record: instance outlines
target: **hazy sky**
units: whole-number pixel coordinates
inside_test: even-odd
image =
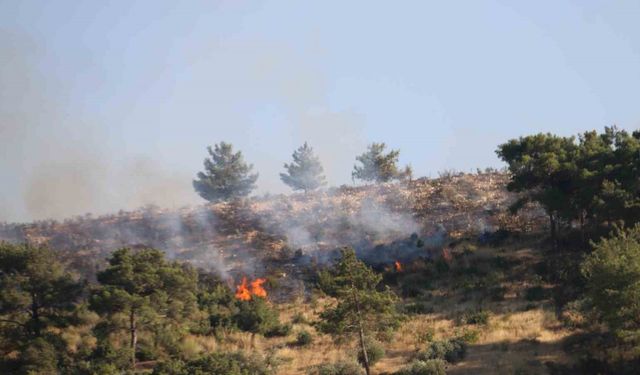
[[[103,213],[150,203],[172,206],[200,201],[191,188],[191,179],[201,167],[206,146],[223,140],[232,142],[260,172],[260,192],[287,192],[277,175],[295,147],[308,140],[324,161],[330,185],[349,183],[355,155],[373,140],[401,149],[401,163],[411,163],[417,176],[436,176],[439,170],[500,166],[494,152],[496,145],[513,137],[543,130],[567,135],[614,124],[632,130],[640,126],[640,1],[312,1],[54,1],[0,0],[0,221],[39,219],[92,212]]]

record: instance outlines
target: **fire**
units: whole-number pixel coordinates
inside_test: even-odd
[[[243,279],[241,284],[237,286],[236,291],[235,297],[240,300],[247,301],[251,299],[251,295],[249,290],[247,287],[247,281],[246,277],[241,278]]]
[[[260,278],[258,278],[250,283],[251,287],[251,293],[257,297],[266,298],[267,294],[266,290],[262,287],[262,284],[266,282],[266,279]]]
[[[403,271],[403,267],[401,263],[400,262],[396,260],[395,263],[395,269],[397,272],[401,272]]]
[[[236,291],[235,296],[238,300],[247,301],[251,300],[253,295],[254,296],[262,298],[266,298],[267,294],[266,290],[261,285],[266,282],[266,279],[259,278],[249,283],[249,288],[248,285],[247,278],[243,276],[241,284],[236,287]]]

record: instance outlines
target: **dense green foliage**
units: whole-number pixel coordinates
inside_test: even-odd
[[[128,249],[121,249],[114,252],[109,260],[109,266],[98,274],[99,287],[94,290],[90,301],[92,309],[104,316],[115,327],[120,326],[131,334],[129,346],[132,352],[132,365],[135,367],[139,330],[153,330],[156,337],[156,345],[160,341],[170,341],[162,344],[170,344],[178,338],[166,335],[172,330],[179,331],[179,327],[186,316],[190,316],[196,308],[197,273],[192,268],[173,262],[166,262],[163,252],[153,249],[145,249],[135,252]],[[120,323],[124,319],[125,324]]]
[[[418,360],[425,361],[435,359],[446,360],[447,362],[454,363],[463,359],[466,354],[467,345],[460,337],[447,340],[435,341],[430,343],[425,350],[418,353],[417,358]]]
[[[162,363],[154,368],[153,375],[269,375],[273,373],[273,370],[263,359],[256,355],[252,356],[248,356],[240,352],[230,353],[220,352],[216,352],[191,361],[187,361],[175,360]]]
[[[562,137],[550,134],[539,134],[512,140],[498,147],[497,155],[508,164],[511,178],[508,188],[513,191],[521,192],[525,195],[512,208],[517,209],[530,201],[539,203],[546,211],[549,217],[551,231],[554,238],[561,225],[570,225],[577,222],[583,231],[588,228],[595,229],[605,224],[611,226],[615,223],[631,225],[640,219],[640,132],[629,133],[611,126],[602,133],[594,131],[585,132],[578,137]]]
[[[640,299],[640,223],[633,228],[626,231],[619,230],[612,238],[602,240],[596,244],[594,250],[587,258],[583,264],[582,271],[587,280],[587,295],[601,318],[623,342],[630,344],[640,350],[640,307],[638,303]]]
[[[339,361],[341,362],[329,363],[313,367],[308,373],[310,375],[360,375],[364,373],[363,369],[355,362],[345,361]]]
[[[121,249],[112,253],[105,268],[97,274],[97,283],[86,293],[85,285],[55,259],[56,253],[46,248],[0,243],[0,373],[45,374],[109,375],[132,372],[138,361],[162,361],[156,368],[156,373],[179,374],[271,374],[274,366],[255,356],[246,356],[241,353],[218,353],[194,359],[194,353],[184,351],[183,340],[188,333],[204,335],[223,333],[238,329],[267,336],[284,336],[289,334],[291,326],[280,322],[278,312],[261,297],[244,302],[237,300],[228,286],[212,274],[196,270],[189,265],[166,260],[163,252],[153,249]]]
[[[0,365],[0,372],[28,373],[33,370],[42,373],[55,373],[56,369],[63,366],[66,354],[61,339],[54,329],[64,328],[75,322],[76,317],[73,313],[80,299],[84,286],[56,259],[54,253],[48,249],[24,245],[16,246],[0,242],[0,351],[3,361]],[[13,352],[20,354],[16,357],[11,357],[5,362],[6,355]]]
[[[288,173],[281,173],[280,177],[283,182],[294,190],[302,190],[306,192],[314,190],[326,184],[323,168],[318,157],[313,153],[313,149],[306,142],[292,154],[293,160],[292,164],[283,164]]]
[[[240,151],[234,153],[232,145],[224,142],[215,145],[213,149],[210,147],[207,148],[210,157],[204,160],[204,171],[197,174],[197,179],[193,181],[193,187],[200,196],[206,200],[212,202],[223,201],[246,196],[254,189],[259,174],[250,174],[254,166],[246,164]]]
[[[446,364],[443,360],[439,359],[429,359],[427,360],[418,360],[414,361],[410,364],[399,371],[394,373],[394,375],[446,375]]]
[[[410,178],[412,173],[411,169],[408,165],[401,171],[398,166],[399,150],[392,150],[385,154],[386,145],[383,143],[371,143],[368,147],[366,152],[356,157],[356,160],[362,165],[355,165],[352,174],[352,178],[365,181],[382,182],[387,182],[396,179]]]

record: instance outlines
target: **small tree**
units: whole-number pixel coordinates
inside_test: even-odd
[[[125,248],[114,252],[109,260],[109,266],[103,271],[98,274],[98,280],[101,285],[93,293],[91,300],[91,308],[106,317],[112,318],[120,314],[126,315],[126,330],[130,333],[131,366],[135,367],[138,338],[138,331],[161,321],[166,324],[172,321],[179,321],[195,309],[196,303],[197,273],[192,269],[174,262],[167,262],[162,252],[154,249],[145,249],[135,252]]]
[[[194,188],[199,195],[206,200],[212,202],[227,200],[247,196],[254,188],[259,174],[250,174],[254,166],[246,164],[240,151],[234,153],[232,145],[224,142],[215,145],[214,150],[210,147],[207,148],[210,158],[205,158],[204,163],[205,171],[197,173],[197,179],[193,181]]]
[[[399,316],[396,310],[395,305],[397,298],[393,292],[387,287],[380,290],[378,287],[382,279],[381,275],[377,274],[357,258],[353,249],[345,248],[341,250],[341,259],[332,269],[319,273],[319,286],[324,293],[337,299],[337,305],[327,307],[320,315],[321,320],[318,325],[321,331],[332,335],[337,338],[343,338],[349,335],[357,335],[360,347],[361,361],[367,373],[370,373],[370,362],[367,355],[368,351],[366,345],[368,334],[386,332],[399,326]]]
[[[395,179],[411,178],[412,171],[409,166],[405,167],[403,171],[399,170],[398,165],[399,150],[392,150],[385,154],[386,147],[385,143],[373,143],[368,146],[367,151],[355,159],[362,165],[355,165],[352,174],[352,178],[367,181],[374,181],[378,183],[385,182]]]
[[[594,246],[594,251],[587,257],[582,266],[582,272],[587,281],[587,295],[604,322],[625,342],[632,344],[637,349],[640,344],[640,306],[638,302],[640,298],[640,223],[633,228],[625,231],[620,230],[611,238],[602,240]]]
[[[0,324],[7,324],[21,331],[21,336],[30,339],[40,338],[48,327],[63,327],[70,323],[70,313],[74,310],[83,290],[83,284],[76,279],[56,258],[55,254],[49,249],[23,245],[18,246],[0,242],[0,317]]]
[[[304,145],[297,149],[293,154],[293,163],[289,164],[283,164],[288,173],[280,173],[280,179],[294,190],[303,190],[305,193],[309,191],[314,190],[326,184],[325,177],[323,174],[323,168],[318,157],[313,153],[313,149],[305,142]]]

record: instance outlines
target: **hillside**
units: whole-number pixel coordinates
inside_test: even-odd
[[[429,251],[439,250],[449,239],[488,234],[500,229],[523,233],[532,231],[544,223],[541,211],[536,209],[523,210],[515,217],[506,211],[516,197],[504,189],[508,176],[498,173],[462,174],[434,179],[419,179],[406,184],[392,184],[334,188],[319,193],[267,196],[243,202],[210,204],[171,210],[149,207],[130,212],[121,211],[115,214],[93,218],[90,214],[59,221],[51,220],[20,224],[0,224],[0,240],[46,245],[60,252],[83,271],[95,269],[110,252],[118,248],[147,246],[164,250],[169,257],[188,261],[199,267],[214,270],[222,275],[264,272],[264,264],[275,262],[282,264],[314,260],[322,263],[331,257],[331,251],[341,246],[352,246],[370,263],[390,263],[397,259],[409,260],[425,254],[400,247],[399,241],[417,235],[425,242]]]
[[[537,271],[543,263],[544,245],[537,235],[547,222],[543,212],[532,206],[513,216],[506,210],[517,197],[504,189],[508,176],[499,172],[415,180],[407,184],[335,188],[324,192],[262,197],[243,202],[211,204],[172,210],[149,207],[136,211],[98,217],[84,216],[66,220],[1,225],[0,238],[13,242],[25,242],[49,246],[86,278],[93,280],[109,254],[119,247],[154,247],[162,250],[170,257],[212,272],[233,288],[243,276],[267,278],[268,299],[280,313],[283,321],[293,324],[292,333],[281,338],[254,337],[248,333],[230,332],[222,338],[193,334],[186,337],[182,345],[195,354],[219,350],[256,352],[278,361],[278,374],[304,374],[318,364],[352,358],[356,350],[351,342],[336,344],[330,337],[317,332],[312,323],[329,300],[317,294],[312,280],[318,269],[331,264],[340,246],[352,246],[360,258],[383,275],[384,282],[402,297],[402,308],[407,315],[400,329],[385,345],[387,355],[372,368],[375,374],[391,373],[409,362],[427,342],[463,336],[469,343],[466,358],[448,367],[448,374],[536,374],[572,361],[562,349],[562,342],[571,334],[558,320],[549,300],[553,286]],[[302,331],[310,332],[315,339],[311,345],[295,345],[294,335]],[[151,368],[156,362],[141,362],[138,369]]]

